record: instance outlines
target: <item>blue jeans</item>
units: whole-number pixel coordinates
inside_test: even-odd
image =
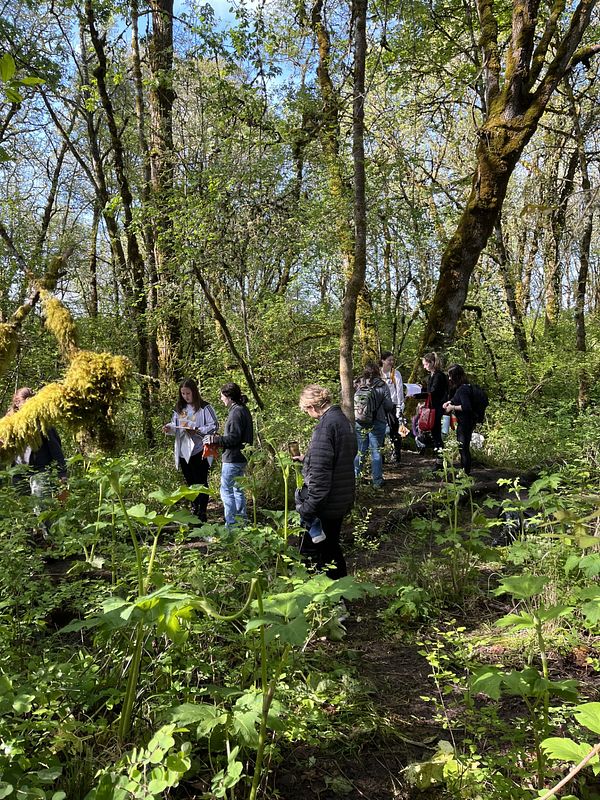
[[[236,479],[244,475],[247,464],[245,463],[222,463],[220,493],[224,508],[225,524],[232,527],[236,521],[236,517],[240,517],[245,521],[247,520],[246,501],[244,493],[241,487],[237,484]]]
[[[365,428],[357,424],[355,425],[357,438],[358,452],[354,462],[355,474],[357,478],[360,476],[365,455],[370,448],[372,465],[372,480],[375,487],[381,486],[383,482],[383,464],[381,452],[385,437],[386,425],[386,421],[375,421],[370,429]]]

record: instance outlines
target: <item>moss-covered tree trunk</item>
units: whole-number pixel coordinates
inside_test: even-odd
[[[354,421],[353,388],[353,343],[358,301],[365,282],[367,229],[366,218],[366,191],[364,133],[365,67],[366,61],[366,24],[367,0],[353,0],[353,15],[355,24],[354,47],[353,127],[354,201],[354,222],[355,244],[354,262],[352,271],[348,276],[342,310],[342,326],[340,338],[340,372],[342,408],[349,420]]]
[[[545,27],[541,32],[536,29],[543,19],[538,0],[513,0],[511,39],[504,55],[498,44],[498,24],[493,0],[477,0],[481,30],[480,45],[485,66],[486,94],[485,119],[479,130],[471,188],[468,200],[442,258],[439,277],[422,340],[423,349],[443,349],[454,340],[457,323],[466,300],[471,276],[499,217],[511,175],[525,147],[535,132],[541,117],[558,84],[574,65],[598,52],[600,45],[594,45],[578,52],[577,49],[588,26],[596,0],[581,0],[570,15],[568,28],[564,32],[559,28],[565,12],[565,2],[558,0],[547,15]]]

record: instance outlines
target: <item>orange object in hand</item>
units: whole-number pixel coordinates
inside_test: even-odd
[[[214,444],[204,444],[202,453],[202,457],[205,459],[212,457],[212,458],[216,458],[218,455],[218,446]]]

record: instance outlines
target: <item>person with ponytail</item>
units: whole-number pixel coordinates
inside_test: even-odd
[[[464,369],[461,365],[455,364],[448,368],[448,375],[451,399],[444,404],[444,409],[448,414],[455,413],[458,421],[457,430],[457,439],[460,451],[461,465],[467,475],[471,472],[471,462],[470,444],[476,421],[472,405],[472,392]]]
[[[448,380],[442,369],[441,361],[436,352],[429,352],[422,357],[422,364],[424,368],[428,373],[427,387],[425,396],[429,396],[430,405],[435,411],[434,425],[431,433],[436,454],[440,457],[443,446],[442,434],[441,429],[442,418],[444,411],[444,402],[446,401],[448,392]],[[419,399],[424,395],[416,395]]]
[[[223,447],[220,493],[224,508],[225,525],[232,527],[237,520],[247,521],[246,499],[243,488],[239,484],[239,478],[246,474],[247,460],[244,451],[245,445],[253,445],[253,420],[247,405],[248,399],[236,383],[228,382],[221,387],[221,400],[228,410],[228,415],[222,435],[205,436],[204,443]]]

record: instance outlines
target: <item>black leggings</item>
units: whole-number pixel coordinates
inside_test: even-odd
[[[208,476],[210,465],[207,459],[203,458],[201,453],[191,456],[189,463],[180,457],[180,465],[185,481],[188,486],[195,484],[199,484],[208,487]],[[207,509],[209,497],[207,493],[199,493],[196,498],[192,501],[192,509],[194,514],[204,523],[207,519]]]
[[[347,576],[347,569],[346,564],[339,540],[343,518],[332,518],[320,517],[324,533],[326,537],[324,541],[314,544],[307,530],[301,535],[300,552],[307,562],[320,572],[325,571],[328,577],[335,579]]]
[[[457,439],[459,446],[461,462],[461,465],[467,475],[471,473],[471,460],[470,445],[474,427],[470,421],[466,423],[459,420],[457,430]]]

